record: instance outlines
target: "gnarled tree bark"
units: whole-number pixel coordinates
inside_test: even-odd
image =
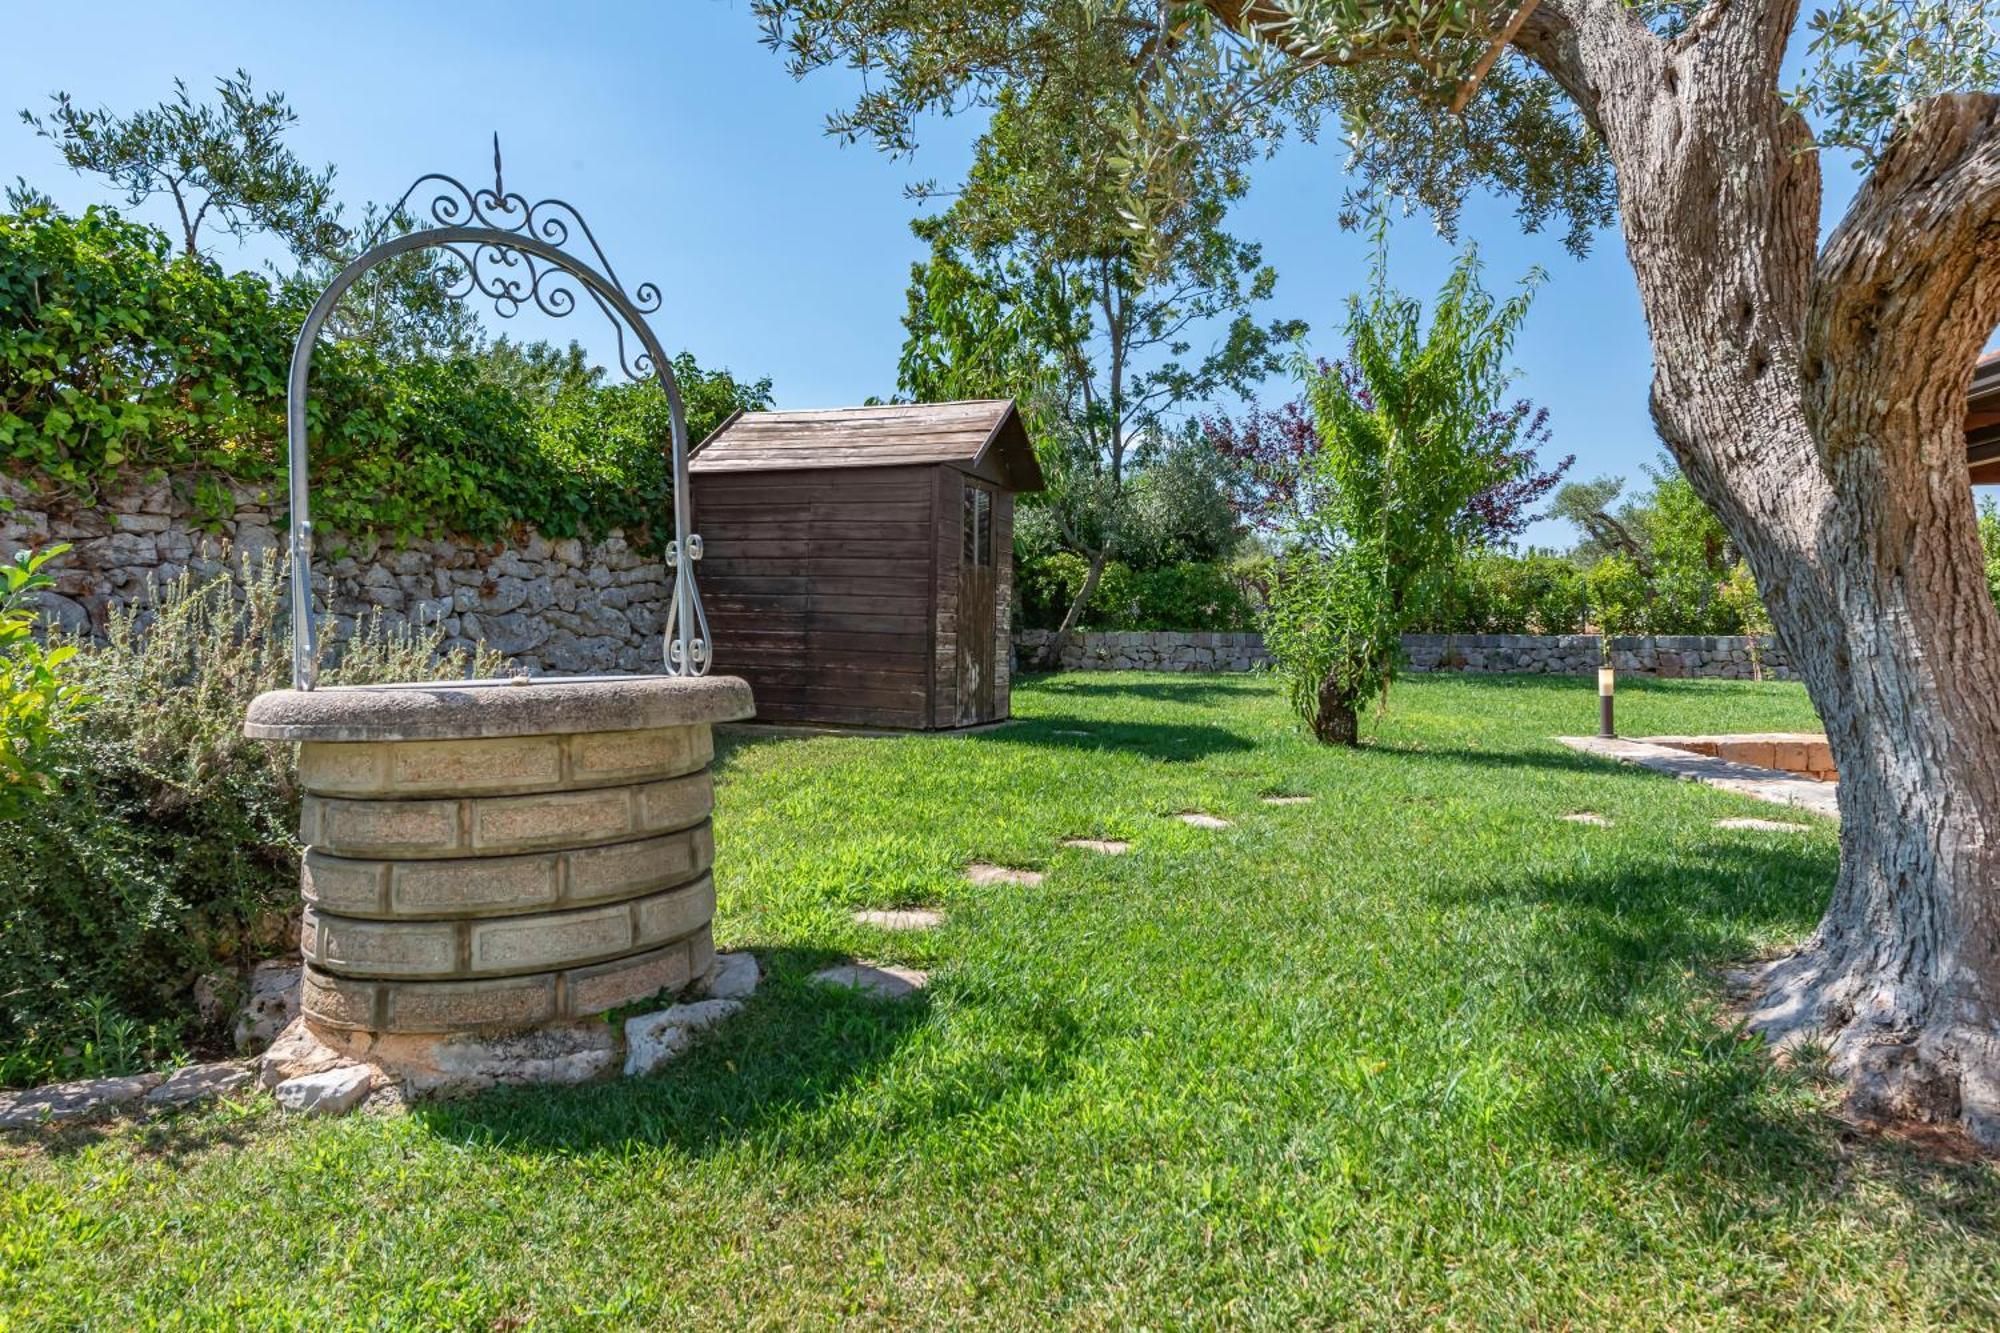
[[[1805,123],[1778,93],[1779,67],[1797,15],[1797,0],[1714,0],[1680,36],[1655,35],[1619,0],[1542,0],[1513,43],[1567,91],[1604,140],[1617,176],[1620,224],[1647,318],[1654,359],[1652,411],[1663,440],[1749,560],[1779,636],[1825,723],[1840,775],[1842,863],[1828,911],[1809,942],[1758,971],[1751,1023],[1777,1043],[1823,1042],[1858,1112],[1959,1123],[1988,1146],[2000,1145],[2000,624],[1984,579],[1961,431],[1972,364],[2000,318],[2000,96],[1942,97],[1913,110],[1823,251],[1818,252],[1820,172]],[[1225,19],[1260,4],[1209,4]]]

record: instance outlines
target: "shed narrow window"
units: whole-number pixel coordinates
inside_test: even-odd
[[[963,520],[962,524],[963,562],[969,565],[989,567],[993,564],[992,493],[984,488],[968,483],[963,491]]]

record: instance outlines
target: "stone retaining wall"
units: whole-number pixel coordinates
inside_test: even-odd
[[[1066,670],[1249,671],[1271,664],[1260,635],[1253,632],[1089,632],[1071,635],[1059,663]],[[1600,664],[1599,635],[1409,635],[1403,641],[1410,671],[1456,670],[1475,673],[1586,674]],[[1750,640],[1741,636],[1619,636],[1612,639],[1612,660],[1620,671],[1667,677],[1751,678]],[[1053,632],[1026,629],[1015,636],[1016,653],[1023,667],[1036,661]],[[1782,650],[1768,637],[1762,641],[1763,675],[1770,680],[1792,677]]]
[[[335,612],[335,636],[345,635],[357,615],[377,610],[386,626],[441,624],[455,647],[480,641],[533,672],[569,674],[662,669],[662,633],[667,603],[666,569],[658,557],[640,553],[616,530],[600,541],[550,540],[528,529],[515,542],[482,544],[460,540],[425,541],[400,549],[323,533],[315,541],[314,589],[320,605]],[[286,542],[281,487],[232,487],[232,512],[205,521],[167,481],[106,496],[93,508],[53,503],[0,475],[0,552],[67,542],[75,548],[53,568],[57,588],[44,601],[49,614],[71,632],[102,632],[111,608],[145,604],[154,588],[189,572],[204,578],[221,572],[235,559],[281,556]]]
[[[398,550],[323,533],[316,541],[315,596],[335,613],[337,634],[345,634],[356,615],[377,609],[386,625],[440,623],[455,647],[480,642],[536,673],[660,671],[668,582],[661,560],[637,551],[615,530],[600,541],[550,540],[528,529],[513,542],[426,541]],[[67,541],[76,548],[56,567],[57,592],[45,602],[52,616],[71,631],[102,631],[111,607],[144,603],[152,587],[190,571],[204,577],[224,570],[229,553],[259,557],[283,552],[282,496],[276,488],[234,487],[232,513],[204,522],[168,482],[108,496],[91,509],[53,504],[0,475],[0,552]],[[1062,669],[1243,672],[1270,665],[1261,635],[1253,632],[1089,632],[1073,635],[1060,658]],[[1404,640],[1411,670],[1578,674],[1596,669],[1599,659],[1597,635],[1411,635]],[[1621,671],[1655,675],[1750,678],[1749,641],[1743,637],[1631,636],[1613,639],[1613,660]],[[1014,636],[1017,659],[1024,666],[1036,660],[1051,631],[1023,630]],[[1762,653],[1766,678],[1791,678],[1783,652],[1767,637]]]

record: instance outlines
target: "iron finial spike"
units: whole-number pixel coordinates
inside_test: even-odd
[[[493,160],[495,172],[495,187],[494,192],[496,199],[504,197],[505,192],[502,177],[502,168],[501,153],[497,130],[493,134]]]

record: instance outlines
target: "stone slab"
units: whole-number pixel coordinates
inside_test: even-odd
[[[1131,846],[1130,842],[1120,839],[1075,837],[1062,839],[1063,846],[1089,851],[1104,855],[1122,855],[1129,851]]]
[[[737,677],[639,675],[566,677],[456,682],[435,682],[272,691],[256,697],[248,712],[244,734],[257,739],[292,741],[389,741],[444,740],[632,730],[743,720],[756,711],[748,683]]]
[[[1208,830],[1220,830],[1232,827],[1232,821],[1200,811],[1188,811],[1176,815],[1177,819],[1191,827]]]

